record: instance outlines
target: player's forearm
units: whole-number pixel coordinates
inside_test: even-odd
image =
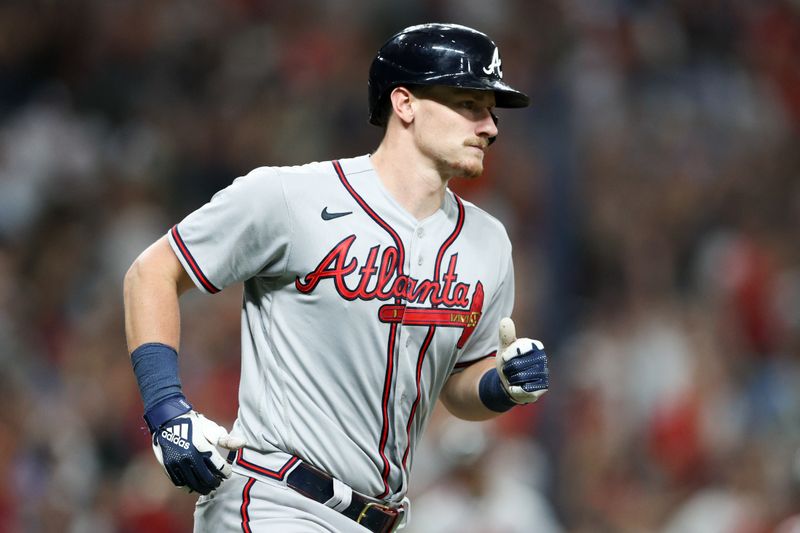
[[[457,417],[465,420],[478,421],[487,420],[495,417],[501,413],[493,411],[486,407],[480,398],[479,391],[479,383],[484,374],[495,367],[494,358],[488,358],[472,365],[463,371],[450,377],[444,387],[440,399],[450,413]]]
[[[172,251],[165,236],[142,253],[132,265],[125,277],[124,284],[124,301],[126,334],[129,352],[145,343],[155,342],[178,348],[180,337],[180,320],[179,297],[188,287],[185,272]]]

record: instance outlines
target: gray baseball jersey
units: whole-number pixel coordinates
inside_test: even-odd
[[[282,479],[300,457],[364,494],[397,503],[408,489],[408,474],[416,445],[445,382],[452,373],[496,352],[499,319],[511,314],[514,292],[510,242],[501,223],[448,190],[442,208],[422,221],[417,220],[397,203],[379,180],[368,155],[355,158],[293,167],[261,167],[235,181],[169,231],[170,244],[198,288],[212,294],[235,282],[244,282],[239,410],[233,433],[247,440],[248,448],[238,454],[233,469],[254,478]]]

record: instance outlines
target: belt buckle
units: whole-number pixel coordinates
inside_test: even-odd
[[[396,509],[374,502],[368,502],[361,511],[358,516],[356,523],[361,524],[363,519],[364,519],[371,508],[375,508],[389,515],[393,520],[389,528],[383,531],[390,533],[395,530],[401,521],[400,519],[402,515],[402,509]]]

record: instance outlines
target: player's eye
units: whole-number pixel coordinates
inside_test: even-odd
[[[474,110],[476,107],[476,102],[473,100],[464,100],[460,102],[459,101],[459,106],[464,109],[470,110]]]

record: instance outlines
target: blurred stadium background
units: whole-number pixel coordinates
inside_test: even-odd
[[[500,44],[506,78],[532,96],[533,108],[501,113],[501,133],[482,180],[452,187],[505,222],[515,245],[518,331],[544,340],[552,359],[552,390],[539,406],[517,410],[493,424],[464,427],[439,412],[415,464],[413,532],[571,532],[758,533],[799,531],[800,425],[800,2],[793,0],[516,0],[296,1],[242,0],[6,0],[0,3],[0,392],[0,532],[189,532],[194,498],[172,488],[152,457],[124,341],[121,290],[122,275],[139,251],[231,180],[257,166],[297,163],[363,154],[376,147],[380,132],[366,123],[366,74],[372,55],[389,35],[410,24],[427,21],[459,22],[484,30]],[[194,294],[184,299],[182,369],[185,388],[199,410],[228,425],[236,417],[240,294],[234,289],[213,297]]]

